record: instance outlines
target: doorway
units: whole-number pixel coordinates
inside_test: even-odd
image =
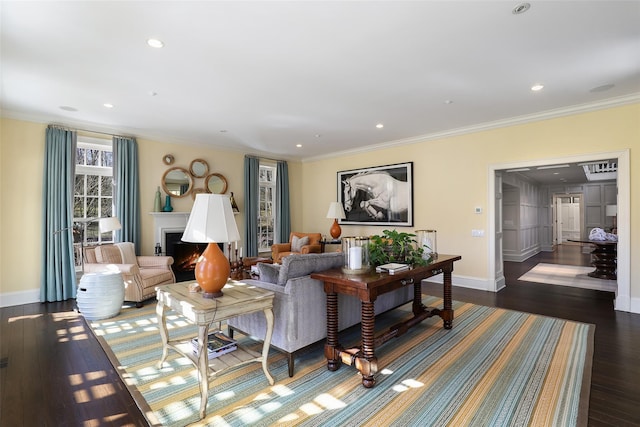
[[[504,278],[501,252],[497,252],[502,245],[503,234],[502,225],[497,223],[497,219],[502,219],[502,194],[497,184],[501,182],[502,171],[519,168],[540,167],[551,164],[590,162],[596,162],[604,158],[616,159],[618,167],[617,179],[618,241],[617,264],[617,287],[615,301],[615,309],[622,311],[631,311],[630,282],[630,173],[629,150],[592,154],[540,160],[534,160],[515,163],[498,164],[489,166],[488,201],[488,255],[488,265],[489,277],[487,290],[498,292],[504,285]]]
[[[584,198],[581,192],[572,194],[553,194],[552,214],[553,220],[553,242],[554,246],[566,243],[570,240],[580,240],[582,237],[584,213]]]

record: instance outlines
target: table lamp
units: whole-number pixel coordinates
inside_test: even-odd
[[[328,218],[333,218],[334,222],[330,229],[331,236],[335,239],[339,238],[341,234],[341,228],[338,222],[338,219],[344,219],[346,216],[342,204],[338,202],[331,202],[329,209],[326,216]]]
[[[207,247],[196,263],[195,272],[196,281],[203,291],[203,298],[215,298],[223,296],[222,289],[228,280],[230,272],[230,266],[229,261],[220,249],[217,243],[225,243],[239,241],[240,237],[235,220],[229,196],[221,194],[197,194],[189,219],[182,237],[182,241],[194,243],[208,243]]]

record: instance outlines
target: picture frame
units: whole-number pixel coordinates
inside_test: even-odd
[[[337,172],[337,186],[338,200],[344,208],[346,218],[340,220],[340,224],[351,225],[413,226],[413,162],[402,163],[342,171]]]

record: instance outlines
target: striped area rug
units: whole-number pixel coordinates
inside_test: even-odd
[[[88,322],[151,425],[176,426],[192,425],[199,426],[291,425],[312,426],[463,426],[585,426],[587,422],[594,326],[580,323],[460,302],[454,302],[455,317],[453,330],[443,330],[440,318],[430,318],[403,336],[391,340],[376,350],[379,368],[374,389],[364,389],[356,369],[344,365],[334,372],[328,372],[323,354],[323,343],[318,343],[296,357],[296,372],[293,378],[288,378],[286,358],[273,348],[269,356],[270,370],[277,383],[270,387],[258,362],[246,365],[223,375],[211,382],[206,419],[198,421],[199,392],[195,367],[171,350],[168,361],[161,370],[155,366],[162,352],[154,305],[150,304],[141,309],[125,308],[116,318]],[[171,337],[194,335],[195,328],[177,315],[169,315],[168,322]],[[376,318],[376,330],[387,327],[409,314],[410,304]],[[359,329],[355,327],[341,333],[341,343],[346,346],[357,342]],[[262,345],[240,335],[240,343],[259,349]],[[441,300],[425,296],[424,304],[437,307]]]

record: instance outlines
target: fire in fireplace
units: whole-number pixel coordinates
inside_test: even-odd
[[[166,254],[174,258],[174,263],[172,266],[177,282],[195,280],[195,266],[198,259],[207,246],[207,243],[190,243],[181,241],[182,232],[172,233],[169,232],[165,234]],[[218,244],[222,250],[223,244]]]

